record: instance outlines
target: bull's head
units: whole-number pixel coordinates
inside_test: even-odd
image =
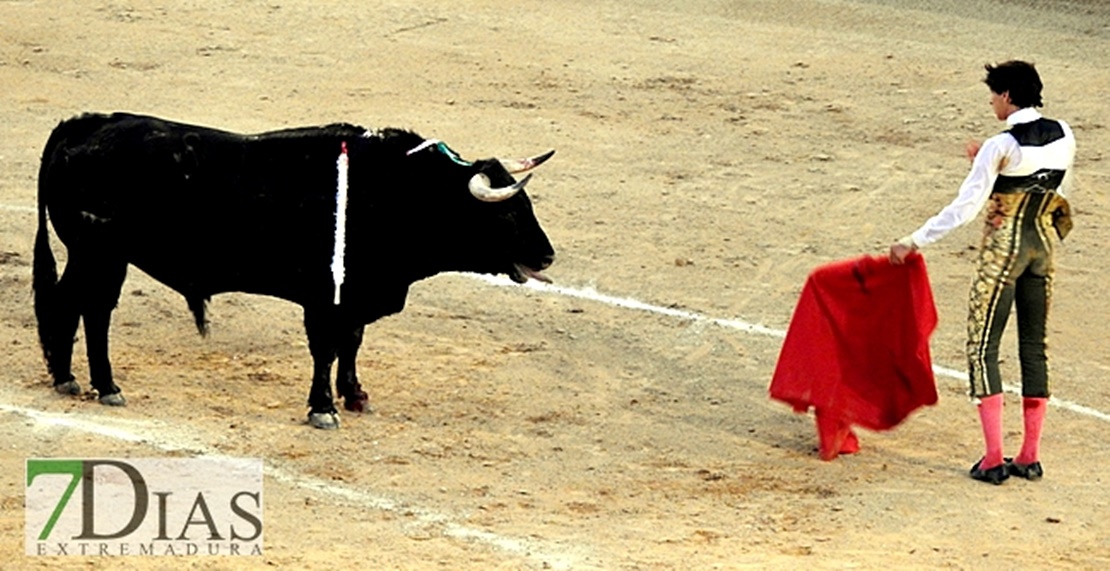
[[[437,187],[435,205],[428,204],[429,223],[436,226],[435,234],[444,236],[435,255],[445,262],[447,269],[508,275],[514,282],[523,283],[529,279],[550,282],[541,272],[553,263],[554,251],[534,215],[531,202],[524,188],[531,180],[531,173],[518,181],[512,176],[527,173],[549,159],[555,151],[524,159],[485,159],[472,162],[464,160],[443,143],[432,140],[415,145],[406,153],[423,178],[430,176],[429,183]]]
[[[496,189],[490,186],[488,176],[480,172],[472,177],[468,186],[472,194],[480,200],[491,202],[500,202],[517,196],[531,179],[532,175],[528,174],[525,178],[515,183]],[[509,277],[518,283],[525,283],[529,278],[548,283],[551,281],[539,271],[550,266],[554,259],[554,252],[548,241],[546,247],[547,253],[538,258],[536,263],[515,262]],[[498,159],[500,164],[510,175],[524,173],[538,166],[553,156],[554,150],[531,158],[510,160]],[[542,235],[538,222],[535,222],[535,230]],[[531,204],[525,196],[525,203],[531,212]],[[547,242],[545,234],[542,241]]]
[[[504,224],[512,229],[509,235],[496,237],[495,240],[506,239],[517,242],[515,257],[506,272],[513,281],[524,284],[529,278],[545,282],[551,281],[540,271],[550,266],[554,259],[554,252],[532,211],[531,201],[523,189],[531,181],[532,175],[528,174],[521,180],[515,181],[511,175],[526,173],[553,156],[554,150],[535,157],[524,159],[494,159],[479,161],[473,165],[479,170],[469,179],[468,188],[472,196],[482,202],[491,204],[487,207],[508,207],[495,216],[494,225]]]

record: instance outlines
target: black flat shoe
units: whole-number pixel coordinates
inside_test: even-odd
[[[1029,464],[1021,464],[1013,462],[1011,458],[1006,458],[1005,464],[1008,475],[1020,477],[1031,481],[1040,480],[1043,476],[1043,467],[1039,461]]]
[[[979,459],[970,469],[970,476],[976,480],[990,483],[995,485],[999,485],[1011,476],[1005,462],[992,468],[985,470],[979,469],[983,459]]]

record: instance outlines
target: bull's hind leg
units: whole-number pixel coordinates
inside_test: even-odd
[[[336,388],[339,395],[343,397],[345,410],[357,412],[371,412],[368,395],[362,388],[357,378],[356,359],[363,337],[365,327],[361,325],[341,329],[347,334],[341,336],[338,341],[338,367],[336,381]]]
[[[91,385],[98,393],[100,402],[107,405],[122,406],[125,402],[120,389],[114,382],[109,356],[109,329],[111,313],[116,306],[126,274],[126,262],[73,251],[59,285],[65,296],[72,300],[84,323],[90,380]]]
[[[332,308],[306,308],[304,314],[309,347],[313,360],[313,376],[308,402],[310,409],[308,417],[309,423],[316,428],[335,429],[339,427],[338,412],[335,408],[330,380],[332,366],[337,356],[337,346],[334,325],[335,316]]]
[[[99,400],[102,404],[114,406],[124,406],[126,402],[119,387],[114,383],[113,375],[109,357],[109,333],[111,312],[114,308],[114,302],[112,307],[91,307],[83,313],[84,325],[86,336],[86,344],[90,375],[90,383],[99,395]]]

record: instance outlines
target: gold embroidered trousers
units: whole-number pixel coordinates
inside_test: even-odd
[[[1054,193],[1033,193],[993,194],[990,199],[976,274],[970,289],[967,352],[969,363],[970,397],[979,398],[1001,393],[1002,385],[999,363],[999,346],[1012,306],[1017,308],[1019,353],[1023,397],[1049,397],[1048,362],[1046,351],[1046,322],[1051,299],[1054,268],[1053,251],[1054,245],[1053,212],[1065,201]]]

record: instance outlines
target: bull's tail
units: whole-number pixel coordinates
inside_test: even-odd
[[[36,314],[40,314],[40,307],[44,310],[49,303],[47,299],[58,281],[56,262],[50,244],[49,232],[45,205],[40,201],[38,208],[39,215],[37,232],[34,246],[33,265],[33,288],[35,292],[35,302]]]
[[[55,321],[56,307],[56,292],[58,280],[56,261],[51,248],[46,208],[45,183],[46,157],[39,176],[38,206],[38,226],[34,245],[32,282],[34,293],[34,309],[38,327],[39,340],[47,366],[51,369],[51,356],[57,341],[52,325]]]

